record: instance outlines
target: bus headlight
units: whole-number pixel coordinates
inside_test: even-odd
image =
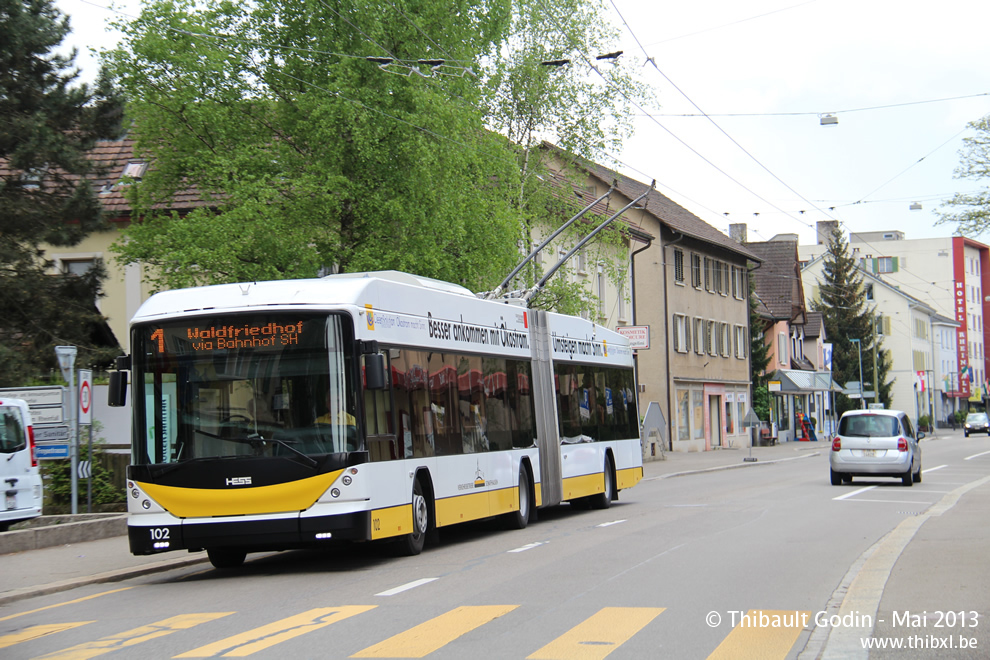
[[[352,478],[348,475],[344,475],[341,480],[344,485],[346,486],[351,484],[352,482]]]
[[[151,504],[149,500],[145,499],[147,500],[143,500],[141,504],[142,508],[146,509],[146,510],[151,508]]]
[[[333,488],[330,492],[331,496],[334,498],[338,498],[340,495],[340,490],[337,488]]]

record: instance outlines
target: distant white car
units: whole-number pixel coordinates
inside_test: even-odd
[[[850,482],[854,476],[886,476],[900,478],[905,487],[922,481],[922,453],[918,441],[925,437],[924,433],[916,432],[907,414],[896,410],[857,410],[845,412],[839,421],[838,432],[833,440],[830,455],[830,478],[832,486]]]
[[[3,505],[0,509],[0,532],[5,531],[14,523],[40,516],[42,511],[42,482],[37,460],[31,418],[27,402],[19,399],[0,398],[0,487],[4,494]]]

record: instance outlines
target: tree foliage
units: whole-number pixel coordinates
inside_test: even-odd
[[[882,348],[882,339],[875,334],[876,318],[873,307],[868,305],[863,278],[848,250],[848,245],[840,230],[835,230],[829,237],[828,249],[824,258],[824,280],[820,283],[818,295],[812,302],[811,308],[822,313],[826,336],[833,345],[832,378],[843,387],[847,382],[860,381],[860,365],[862,365],[863,390],[872,390],[874,381],[873,350],[877,351],[877,379],[880,386],[880,401],[888,402],[892,383],[886,381],[890,363],[887,351]],[[861,407],[860,400],[838,394],[837,413]]]
[[[549,216],[550,196],[537,182],[530,142],[518,144],[517,117],[528,111],[534,133],[570,145],[579,137],[600,145],[610,130],[591,120],[604,98],[587,107],[571,105],[578,97],[544,85],[555,73],[534,68],[539,52],[513,59],[509,55],[525,49],[524,26],[539,24],[540,11],[567,16],[571,7],[507,0],[437,2],[404,0],[287,3],[282,0],[263,0],[248,4],[219,1],[157,0],[145,4],[139,19],[122,23],[123,44],[104,58],[127,93],[139,149],[156,164],[130,193],[141,222],[132,225],[117,252],[124,262],[145,262],[159,288],[219,282],[313,276],[321,272],[399,269],[464,284],[475,291],[492,287],[517,263],[531,216]],[[187,213],[171,204],[177,192],[192,188],[209,203]],[[571,23],[567,39],[593,28],[588,12],[582,28]],[[527,101],[511,102],[514,85],[526,87]]]
[[[960,163],[955,172],[955,177],[959,179],[968,179],[978,182],[983,182],[983,189],[973,193],[957,193],[942,206],[937,224],[955,224],[959,234],[977,236],[990,229],[990,154],[990,114],[969,124],[970,128],[976,131],[976,135],[964,138],[964,145],[960,152]]]
[[[522,244],[530,249],[534,228],[555,229],[581,207],[569,194],[555,198],[555,187],[547,184],[551,167],[559,170],[579,190],[583,189],[589,163],[611,162],[610,152],[619,150],[624,139],[631,135],[635,106],[653,99],[650,89],[638,79],[638,70],[628,56],[601,60],[589,59],[614,50],[618,35],[609,23],[603,4],[598,0],[564,0],[550,4],[541,0],[518,0],[514,3],[510,27],[498,55],[484,66],[484,102],[486,127],[503,135],[517,148],[517,198],[509,200],[518,215]],[[600,314],[596,308],[599,301],[584,288],[568,284],[575,265],[567,263],[532,304],[568,313],[584,311],[601,320],[609,319],[609,309]],[[621,230],[617,225],[604,232],[588,249],[594,252],[594,263],[603,265],[605,277],[621,292],[629,279]],[[570,248],[606,218],[591,216],[560,237],[559,245]],[[534,267],[523,273],[530,286],[542,276],[542,269]]]
[[[72,344],[80,346],[79,364],[92,364],[118,351],[105,345],[113,341],[100,333],[103,320],[94,306],[104,272],[98,267],[83,277],[54,274],[41,246],[71,246],[102,225],[100,206],[85,176],[93,170],[85,155],[98,139],[118,136],[121,104],[104,78],[94,87],[74,84],[79,73],[72,65],[76,53],[64,57],[53,53],[69,31],[68,19],[61,15],[51,0],[0,0],[0,147],[0,303],[0,383],[18,384],[56,366],[53,345]]]

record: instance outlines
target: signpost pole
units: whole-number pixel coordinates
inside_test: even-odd
[[[71,514],[78,514],[78,504],[77,500],[78,488],[77,466],[78,462],[78,419],[77,415],[78,403],[75,388],[75,371],[74,366],[77,350],[76,346],[56,346],[55,350],[64,379],[70,383],[69,398],[70,403],[67,407],[70,415],[70,434],[69,443],[71,482]]]
[[[92,513],[93,456],[92,411],[92,370],[80,370],[79,371],[78,413],[77,417],[81,426],[85,426],[87,430],[87,443],[88,449],[87,466],[87,513]]]

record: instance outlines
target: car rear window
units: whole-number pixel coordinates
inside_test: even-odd
[[[24,429],[23,428],[21,412],[19,408],[10,406],[0,406],[0,453],[12,453],[24,449],[26,445]]]
[[[854,415],[844,417],[840,420],[839,435],[851,437],[887,437],[899,435],[899,423],[897,418],[884,415]]]

